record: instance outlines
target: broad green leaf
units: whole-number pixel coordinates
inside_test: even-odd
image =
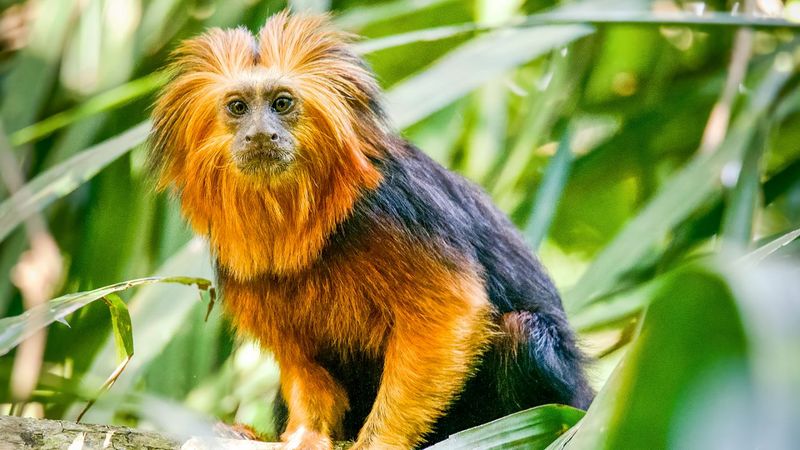
[[[800,440],[800,430],[797,426],[800,421],[800,303],[797,296],[800,291],[799,259],[767,259],[756,266],[738,263],[726,264],[731,258],[717,260],[717,267],[729,285],[743,319],[750,355],[748,369],[749,379],[711,379],[705,389],[698,392],[695,405],[702,406],[684,421],[683,439],[676,443],[687,448],[709,448],[715,443],[720,443],[719,448],[742,448],[785,449],[794,448]],[[724,408],[724,414],[716,413]]]
[[[493,31],[473,39],[452,51],[421,73],[399,83],[387,93],[387,106],[389,114],[396,126],[404,128],[441,109],[484,83],[505,73],[509,70],[557,48],[564,46],[577,39],[587,35],[594,31],[591,27],[579,25],[551,26],[523,29],[506,29]]]
[[[685,408],[691,406],[683,400],[719,370],[727,370],[729,364],[738,372],[747,354],[747,347],[740,316],[724,281],[707,269],[692,267],[674,273],[657,294],[647,311],[641,332],[630,350],[596,398],[572,438],[567,442],[562,441],[552,448],[583,449],[669,448],[672,430],[678,426]]]
[[[543,405],[507,416],[489,423],[454,434],[446,440],[427,448],[433,450],[508,449],[544,449],[552,442],[583,417],[584,411],[572,407],[561,405]]]
[[[144,142],[151,127],[148,122],[144,122],[112,138],[102,142],[84,151],[40,174],[12,196],[0,205],[0,242],[4,239],[10,232],[32,214],[36,213],[55,200],[69,194],[109,164],[136,146]]]
[[[637,216],[633,218],[596,259],[573,288],[565,293],[565,306],[569,312],[576,312],[610,289],[621,274],[631,269],[650,248],[666,235],[668,231],[687,217],[709,198],[720,190],[720,171],[730,163],[739,165],[743,153],[751,141],[755,130],[752,124],[759,121],[766,113],[782,87],[792,74],[791,70],[773,65],[770,71],[750,98],[745,108],[737,117],[724,141],[713,154],[699,154],[679,172],[670,178]]]
[[[186,277],[150,277],[131,280],[100,288],[91,291],[68,294],[57,298],[28,310],[21,315],[0,319],[0,355],[6,354],[14,347],[37,331],[49,325],[55,321],[63,319],[70,314],[92,302],[133,287],[150,284],[163,283],[177,283],[187,285],[197,285],[199,289],[206,290],[210,289],[211,284],[207,279]]]
[[[800,417],[800,311],[796,295],[800,286],[797,261],[752,265],[730,254],[721,254],[704,266],[695,265],[672,272],[656,294],[647,312],[639,337],[595,400],[583,420],[570,431],[570,435],[553,443],[550,449],[686,448],[791,448],[800,436],[796,425]]]

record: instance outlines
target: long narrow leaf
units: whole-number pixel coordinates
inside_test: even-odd
[[[557,209],[559,199],[566,183],[569,172],[571,168],[573,158],[571,146],[571,134],[568,130],[564,134],[556,152],[549,162],[544,176],[538,190],[530,219],[524,233],[533,249],[538,249],[546,235]]]
[[[535,450],[545,448],[558,437],[583,417],[584,411],[564,405],[544,405],[510,415],[486,424],[457,433],[446,440],[427,448],[433,450],[510,449],[514,448]]]
[[[430,114],[453,102],[477,87],[515,67],[591,33],[593,30],[590,26],[572,25],[570,26],[549,26],[530,29],[511,29],[494,31],[469,41],[446,55],[427,70],[397,85],[387,93],[388,112],[397,126],[403,128],[413,124]]]
[[[721,12],[707,12],[700,14],[695,14],[687,12],[654,12],[626,10],[618,8],[611,10],[602,11],[573,8],[569,11],[555,11],[532,15],[520,20],[520,25],[529,26],[584,23],[595,25],[639,25],[672,26],[717,27],[731,27],[800,29],[800,23],[792,22],[779,18],[751,16]],[[579,2],[576,6],[582,6]]]
[[[411,13],[418,13],[420,10],[429,8],[453,1],[455,0],[393,0],[395,1],[383,2],[372,5],[366,4],[347,11],[343,14],[335,19],[337,26],[348,29],[354,29],[361,28],[372,23],[388,20]]]
[[[760,262],[783,247],[791,243],[800,237],[800,228],[787,233],[760,247],[742,258],[742,263],[746,265],[759,263]]]
[[[758,134],[744,155],[736,186],[731,193],[722,224],[723,237],[726,243],[739,245],[745,247],[749,245],[752,238],[753,221],[756,213],[761,184],[760,175],[761,177],[762,158],[766,150],[768,126],[765,122],[759,125]]]
[[[109,164],[136,146],[144,142],[150,129],[149,123],[144,122],[114,137],[96,145],[55,166],[38,176],[0,205],[0,242],[4,239],[10,232],[32,214],[40,210],[53,201],[70,193]]]
[[[90,291],[70,294],[65,295],[33,308],[20,315],[6,318],[0,319],[0,355],[4,355],[21,342],[37,331],[49,325],[55,321],[61,320],[70,314],[92,302],[136,286],[159,283],[178,283],[186,285],[196,284],[200,289],[206,290],[210,288],[211,284],[207,279],[201,278],[171,277],[149,277],[122,282]]]
[[[88,99],[72,109],[51,116],[44,120],[13,133],[10,137],[10,141],[13,146],[19,146],[41,138],[55,131],[87,117],[122,106],[137,98],[141,97],[154,91],[164,84],[168,77],[165,72],[155,72],[127,83]]]
[[[127,366],[134,353],[133,340],[133,333],[131,323],[130,315],[127,307],[123,300],[116,294],[112,293],[105,296],[104,300],[108,307],[110,313],[113,333],[118,355],[118,365],[102,385],[98,394],[88,402],[76,419],[79,423],[84,415],[96,401],[97,397],[110,389]]]
[[[134,350],[133,336],[130,315],[127,306],[118,295],[113,293],[105,296],[104,300],[109,308],[112,326],[112,330],[119,360],[121,361],[125,359],[133,356]]]

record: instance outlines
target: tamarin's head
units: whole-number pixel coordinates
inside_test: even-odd
[[[174,53],[171,68],[173,77],[163,90],[154,108],[149,160],[162,188],[171,185],[181,189],[190,179],[216,171],[225,171],[238,182],[276,188],[298,180],[329,176],[333,170],[357,173],[369,165],[368,156],[375,154],[385,134],[377,84],[362,60],[349,45],[349,36],[333,29],[325,16],[293,16],[284,12],[271,17],[256,37],[244,29],[212,29],[199,37],[185,41]]]

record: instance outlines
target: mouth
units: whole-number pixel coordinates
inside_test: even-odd
[[[291,165],[293,161],[292,154],[258,150],[260,151],[250,151],[244,154],[234,155],[234,162],[239,171],[247,175],[257,175],[261,174],[271,176],[277,175],[286,171]]]

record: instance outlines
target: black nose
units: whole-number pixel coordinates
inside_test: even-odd
[[[276,142],[279,137],[277,133],[257,133],[253,134],[245,135],[245,141],[248,143],[254,143],[258,145],[266,144],[269,142]]]

